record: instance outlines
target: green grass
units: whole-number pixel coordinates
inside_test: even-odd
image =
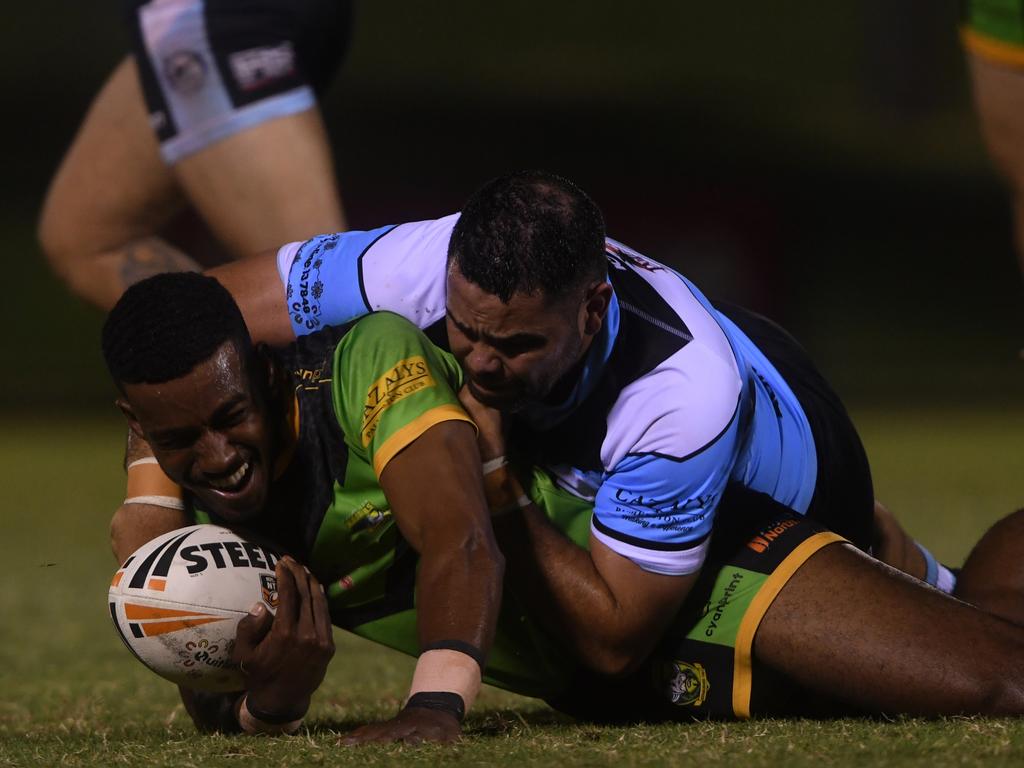
[[[407,687],[411,660],[338,633],[338,653],[309,718],[310,730],[297,738],[279,740],[195,735],[171,685],[161,682],[130,657],[114,634],[105,610],[105,589],[114,564],[106,542],[106,523],[124,488],[119,468],[122,427],[113,414],[105,421],[6,422],[0,436],[0,466],[5,467],[0,496],[4,517],[2,553],[9,575],[0,593],[0,766],[155,765],[159,766],[322,765],[450,764],[455,765],[699,765],[790,766],[1019,765],[1024,759],[1024,722],[984,719],[865,721],[764,721],[613,728],[575,725],[538,702],[486,689],[468,720],[467,737],[455,747],[376,747],[353,750],[336,745],[339,735],[363,722],[393,714]],[[900,412],[855,413],[873,462],[878,495],[944,560],[956,565],[988,524],[1023,503],[1019,483],[1022,412]]]

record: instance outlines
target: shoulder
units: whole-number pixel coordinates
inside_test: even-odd
[[[743,385],[736,368],[695,343],[686,347],[653,371],[624,387],[613,405],[608,417],[609,429],[605,447],[606,466],[613,466],[628,454],[657,454],[677,460],[693,455],[712,443],[736,420]]]

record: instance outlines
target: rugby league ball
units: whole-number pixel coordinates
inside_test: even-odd
[[[280,557],[273,547],[252,537],[215,525],[196,525],[161,535],[139,548],[114,574],[109,591],[109,612],[119,635],[130,651],[155,673],[179,685],[205,691],[228,691],[244,689],[243,676],[231,660],[237,624],[257,601],[262,601],[273,613],[279,600],[274,566]]]

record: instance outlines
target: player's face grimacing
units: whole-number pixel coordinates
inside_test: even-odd
[[[161,384],[123,384],[125,401],[119,402],[133,428],[148,442],[160,466],[171,479],[197,496],[202,506],[208,511],[227,521],[240,521],[260,513],[267,499],[272,461],[272,434],[266,409],[266,399],[247,373],[247,368],[234,344],[227,341],[208,359],[180,378]]]
[[[587,300],[580,302],[576,296],[556,300],[542,295],[514,294],[507,304],[468,280],[452,264],[447,276],[447,329],[450,348],[464,370],[468,387],[475,398],[485,405],[505,411],[515,411],[529,403],[564,396],[563,384],[583,357],[593,336],[601,327],[602,310],[596,318]]]

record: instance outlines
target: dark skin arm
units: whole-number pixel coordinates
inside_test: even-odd
[[[420,554],[417,605],[421,646],[442,640],[459,640],[475,646],[486,654],[492,643],[500,604],[501,584],[504,562],[493,535],[483,491],[479,457],[473,427],[466,422],[448,421],[433,426],[391,460],[381,476],[381,484],[403,536]],[[360,729],[350,737],[352,743],[391,741],[453,740],[462,731],[455,717],[444,712],[416,708],[405,710],[392,720]],[[126,556],[154,536],[188,523],[159,508],[141,509],[135,504],[128,514],[117,513],[112,533],[117,553]],[[224,729],[226,696],[219,699],[182,692],[188,709],[200,730]],[[273,640],[273,649],[283,649],[286,638],[302,632],[299,624],[278,636],[272,631],[269,616],[246,617],[239,625],[240,637],[251,622],[253,637]],[[259,704],[267,712],[304,711],[311,689],[283,693]],[[318,589],[309,589],[307,597],[311,604],[308,616],[326,616],[326,601]],[[316,644],[323,639],[309,637],[310,649],[306,656],[316,659],[323,655]],[[246,655],[239,658],[251,674],[255,668]],[[297,673],[293,670],[284,676],[292,680]],[[305,624],[317,628],[316,620]],[[286,596],[282,593],[282,614]]]
[[[532,505],[494,520],[495,531],[508,563],[508,585],[543,623],[563,639],[585,665],[604,675],[624,675],[633,670],[648,656],[697,579],[697,574],[669,576],[647,572],[591,536],[589,552],[576,545],[555,528],[536,506]],[[481,457],[486,460],[506,454],[500,413],[481,405],[465,387],[459,396],[465,408],[478,424]]]
[[[476,646],[486,655],[493,641],[500,604],[504,560],[495,540],[482,488],[480,461],[473,427],[464,421],[448,421],[435,425],[392,459],[379,479],[403,536],[420,554],[417,588],[418,633],[421,646],[444,640],[458,640]],[[462,728],[455,717],[445,712],[410,707],[389,721],[363,726],[346,739],[347,744],[387,741],[449,741],[457,738]]]
[[[333,652],[332,628],[326,598],[317,580],[292,558],[285,558],[276,565],[280,602],[274,618],[262,606],[239,623],[234,659],[242,662],[247,673],[246,686],[251,704],[263,712],[288,715],[297,720],[306,713],[312,694],[322,681]],[[164,533],[193,523],[186,511],[150,505],[131,504],[118,507],[111,524],[111,542],[115,558],[121,563],[141,545]],[[243,692],[212,694],[179,687],[183,704],[199,731],[239,732],[237,710]],[[129,433],[125,464],[152,455],[148,445],[134,433]]]

